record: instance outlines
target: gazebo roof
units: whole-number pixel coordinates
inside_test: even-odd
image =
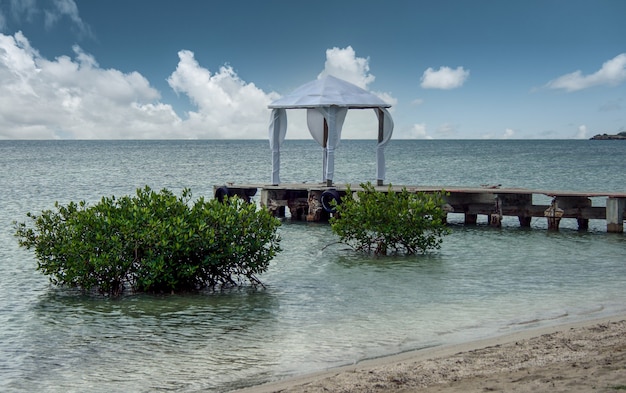
[[[289,94],[272,102],[267,108],[274,109],[319,108],[332,106],[345,107],[349,109],[382,108],[387,108],[392,107],[375,95],[353,84],[329,75],[313,81],[301,86]]]

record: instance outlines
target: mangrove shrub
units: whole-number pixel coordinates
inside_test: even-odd
[[[180,197],[165,189],[158,193],[146,187],[137,191],[135,196],[103,197],[98,204],[91,206],[84,202],[62,205],[57,202],[54,210],[46,210],[39,214],[28,213],[29,223],[15,223],[20,246],[33,250],[38,261],[37,269],[50,278],[51,282],[57,285],[79,288],[85,291],[96,290],[104,294],[118,295],[127,287],[136,292],[169,292],[237,285],[246,282],[259,284],[257,275],[266,271],[272,258],[281,251],[277,231],[280,222],[268,212],[238,198],[228,198],[222,203],[214,199],[207,200],[200,198],[191,204],[191,190],[185,189]]]
[[[450,232],[445,223],[446,214],[442,207],[444,203],[444,191],[432,193],[410,192],[404,188],[399,192],[393,191],[390,184],[387,192],[378,192],[371,183],[361,184],[362,189],[354,195],[349,188],[336,207],[336,213],[330,220],[333,231],[340,237],[340,241],[359,251],[381,255],[401,253],[410,254],[421,253],[440,248],[444,236]]]

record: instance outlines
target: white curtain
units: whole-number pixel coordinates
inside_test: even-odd
[[[324,146],[324,118],[328,127],[328,140],[323,151],[323,181],[329,180],[332,181],[334,174],[334,161],[335,151],[339,144],[341,139],[341,131],[348,109],[347,107],[330,106],[328,107],[321,107],[307,110],[307,123],[311,134],[316,141],[322,146]]]
[[[307,109],[307,123],[309,131],[313,138],[319,145],[323,147],[322,162],[322,178],[324,182],[326,179],[327,157],[327,150],[325,146],[324,148],[325,143],[324,138],[324,116],[321,112],[316,109]]]
[[[390,114],[385,108],[376,108],[375,111],[379,119],[379,125],[381,120],[380,117],[382,113],[383,119],[383,136],[382,141],[378,142],[376,150],[377,162],[377,180],[383,181],[385,178],[386,172],[384,150],[386,146],[391,138],[393,131],[394,124]]]
[[[331,106],[307,109],[307,125],[312,136],[323,148],[323,169],[322,177],[323,181],[334,180],[334,165],[335,151],[338,147],[340,142],[342,129],[348,109],[347,107]],[[285,108],[272,109],[269,128],[269,140],[272,153],[272,173],[271,178],[272,184],[280,184],[280,149],[285,139],[287,127],[287,117]],[[381,181],[385,179],[386,172],[384,150],[391,138],[394,126],[392,118],[387,109],[383,108],[374,108],[381,124],[382,115],[382,140],[378,142],[376,149],[377,163],[377,180]],[[324,119],[328,127],[328,141],[324,142]]]
[[[272,184],[280,184],[280,148],[285,139],[287,127],[287,118],[285,109],[273,109],[271,114],[269,130],[269,138],[270,148],[272,152],[272,174],[271,178]]]

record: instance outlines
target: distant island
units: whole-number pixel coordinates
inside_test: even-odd
[[[626,132],[621,132],[619,133],[614,135],[604,134],[598,134],[589,139],[592,140],[626,140]]]

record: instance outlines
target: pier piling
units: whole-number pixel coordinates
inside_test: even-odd
[[[624,212],[626,204],[626,198],[620,198],[608,197],[606,205],[606,214],[607,232],[616,233],[623,233],[624,229],[623,225],[624,219]]]

